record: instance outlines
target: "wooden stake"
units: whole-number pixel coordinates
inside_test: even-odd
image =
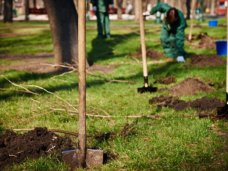
[[[192,37],[193,23],[193,19],[195,18],[195,8],[196,0],[192,0],[191,8],[191,12],[192,16],[190,22],[190,29],[189,33],[188,40],[191,41]]]
[[[80,167],[85,167],[86,165],[86,48],[85,44],[86,42],[85,38],[86,32],[86,14],[85,16],[86,10],[86,2],[83,0],[79,0],[78,3],[78,64],[79,84],[79,89],[78,87],[79,93],[79,142],[79,163]]]
[[[146,56],[146,52],[145,37],[144,23],[144,19],[142,9],[142,0],[139,0],[138,5],[139,15],[140,29],[140,33],[141,47],[142,55],[143,69],[143,73],[144,79],[146,78],[147,80],[148,76],[147,65]],[[145,87],[148,87],[148,83],[145,83]]]

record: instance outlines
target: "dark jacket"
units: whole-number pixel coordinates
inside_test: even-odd
[[[97,7],[97,11],[102,12],[108,12],[109,5],[113,4],[113,0],[91,0],[91,2],[93,5],[93,6]]]

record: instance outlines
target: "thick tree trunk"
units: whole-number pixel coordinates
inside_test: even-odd
[[[12,22],[13,20],[13,0],[5,0],[4,3],[4,22]]]
[[[51,29],[54,48],[54,53],[55,61],[56,65],[77,63],[78,53],[78,27],[77,29],[78,21],[78,17],[77,12],[75,8],[73,0],[44,0],[44,2],[48,15]]]

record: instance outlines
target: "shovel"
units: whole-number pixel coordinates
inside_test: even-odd
[[[226,66],[226,101],[225,106],[217,109],[217,115],[219,118],[222,117],[220,118],[224,117],[228,117],[228,54],[227,52],[226,61],[227,59]],[[227,15],[227,43],[228,41],[228,6],[226,7],[227,9],[227,13],[226,11]],[[228,49],[228,45],[226,48]]]
[[[157,87],[150,86],[148,82],[148,72],[147,68],[146,53],[145,39],[144,22],[143,14],[142,9],[142,0],[139,0],[139,12],[140,18],[139,16],[140,29],[140,33],[141,47],[142,55],[143,69],[144,85],[143,87],[138,88],[138,92],[140,93],[151,92],[155,92],[157,91]]]
[[[83,0],[79,0],[81,1],[74,0],[75,2],[77,1],[78,8],[78,67],[79,81],[78,85],[79,97],[79,132],[78,136],[79,144],[79,149],[70,150],[62,151],[63,159],[70,167],[72,171],[76,168],[83,168],[87,167],[90,168],[103,164],[103,151],[99,150],[87,149],[86,144],[86,48],[85,44],[86,28],[85,21],[86,23],[86,2]]]

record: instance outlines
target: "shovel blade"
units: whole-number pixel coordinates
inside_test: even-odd
[[[145,87],[138,88],[138,93],[142,93],[151,92],[149,93],[153,92],[156,92],[158,88],[156,87],[149,86],[147,87],[143,86]]]

